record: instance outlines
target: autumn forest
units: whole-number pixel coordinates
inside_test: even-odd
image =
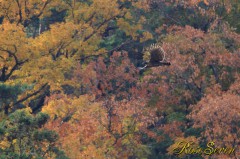
[[[181,159],[240,159],[240,0],[80,0],[0,0],[0,159]]]

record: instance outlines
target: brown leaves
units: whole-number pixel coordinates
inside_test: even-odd
[[[135,153],[135,149],[141,149],[141,145],[139,133],[140,131],[144,131],[153,118],[154,114],[151,110],[146,108],[143,100],[137,99],[133,99],[130,101],[114,101],[114,98],[110,99],[106,99],[102,102],[94,103],[90,101],[87,96],[80,96],[79,98],[62,95],[53,95],[46,101],[46,105],[42,111],[49,113],[52,118],[47,127],[58,132],[60,136],[60,141],[59,146],[61,146],[71,158],[80,158],[78,157],[87,158],[97,156],[104,159],[106,155],[111,155],[117,157],[128,156]],[[73,149],[75,153],[72,153]],[[131,148],[133,145],[134,149]]]
[[[76,96],[72,95],[58,94],[54,94],[47,98],[43,111],[49,114],[52,119],[49,123],[48,127],[57,131],[60,135],[60,141],[59,145],[69,154],[71,158],[87,158],[97,156],[100,158],[105,158],[108,156],[113,156],[117,158],[124,156],[128,157],[132,155],[135,155],[139,148],[142,152],[148,150],[141,142],[141,132],[146,132],[149,125],[154,124],[156,109],[147,107],[146,103],[147,99],[138,82],[137,70],[130,61],[126,52],[114,52],[109,61],[105,62],[103,58],[99,58],[97,62],[98,63],[92,62],[85,66],[81,65],[78,65],[71,82],[76,86],[82,89],[80,93],[75,93]],[[76,151],[75,154],[71,154],[72,150]],[[146,152],[140,156],[147,156]],[[67,147],[72,147],[71,150]]]
[[[209,95],[205,97],[197,104],[192,106],[193,111],[189,117],[195,121],[194,123],[194,127],[203,128],[204,128],[203,137],[205,137],[210,141],[216,141],[216,143],[222,146],[226,145],[229,146],[238,146],[239,138],[239,126],[236,124],[239,123],[240,117],[240,97],[237,95],[229,93],[225,93],[221,95],[217,95],[213,96]]]
[[[88,64],[85,68],[82,66],[78,65],[78,67],[75,71],[73,79],[74,82],[76,82],[76,85],[80,85],[82,91],[86,91],[91,92],[99,98],[107,95],[109,96],[113,95],[117,98],[125,98],[123,99],[129,98],[131,88],[137,87],[136,86],[138,77],[137,76],[138,71],[133,64],[131,64],[128,58],[128,56],[126,52],[121,53],[119,52],[114,52],[110,59],[108,66],[105,62],[103,58],[99,58],[97,62],[92,62]]]

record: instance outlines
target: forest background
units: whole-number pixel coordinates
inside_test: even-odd
[[[200,159],[210,157],[205,155],[191,154],[184,154],[177,156],[174,152],[174,148],[179,141],[192,141],[201,146],[213,140],[218,147],[234,147],[235,151],[233,155],[215,154],[210,158],[239,158],[240,132],[240,6],[240,0],[190,0],[186,1],[176,0],[29,0],[0,0],[0,158],[4,159],[55,158],[59,159],[102,158],[125,158],[132,159],[136,158],[163,159],[191,158]],[[172,65],[148,68],[141,73],[138,68],[143,62],[143,49],[156,42],[166,51],[166,58]]]

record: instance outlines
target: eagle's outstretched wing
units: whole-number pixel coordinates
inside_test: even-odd
[[[166,58],[166,54],[165,52],[160,45],[156,44],[152,44],[151,46],[147,48],[143,54],[143,58],[145,66],[140,68],[140,69],[144,69],[150,67],[156,67],[166,65],[171,65],[171,63],[166,61],[165,56]]]

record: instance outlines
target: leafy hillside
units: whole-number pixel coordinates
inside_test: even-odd
[[[240,158],[240,28],[240,2],[236,0],[192,0],[186,1],[170,0],[58,0],[0,0],[0,159],[31,159],[35,158],[78,159],[163,159],[194,158],[198,159],[207,158],[222,159],[229,158],[236,159]],[[157,48],[161,51],[161,57],[156,53]]]

